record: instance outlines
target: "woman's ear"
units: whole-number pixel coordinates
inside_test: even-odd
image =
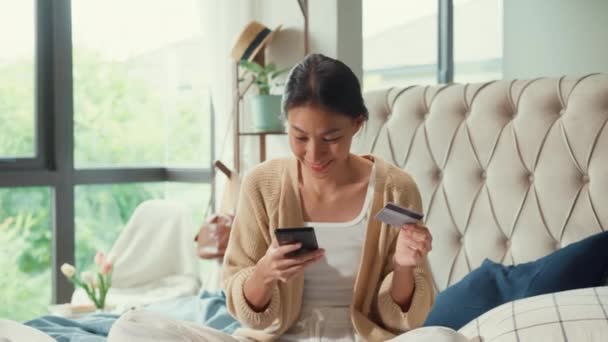
[[[355,134],[359,131],[365,122],[365,119],[363,115],[361,115],[357,118],[352,120],[355,126]]]

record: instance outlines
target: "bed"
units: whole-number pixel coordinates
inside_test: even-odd
[[[426,222],[434,236],[433,250],[429,255],[436,293],[442,291],[461,280],[487,258],[506,265],[525,263],[534,260],[591,235],[605,231],[608,225],[608,74],[592,74],[583,76],[521,80],[507,80],[475,84],[457,84],[395,88],[370,92],[365,97],[371,119],[354,141],[355,152],[376,154],[406,170],[414,177],[420,189],[426,214]],[[596,323],[608,339],[608,296],[604,287],[597,290],[598,319]],[[496,338],[498,327],[481,332],[469,326],[460,331],[469,337]]]

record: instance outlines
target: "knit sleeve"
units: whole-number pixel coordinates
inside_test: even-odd
[[[274,289],[270,303],[264,312],[256,312],[249,305],[244,296],[244,284],[253,272],[257,261],[263,257],[270,243],[268,215],[262,196],[256,186],[256,177],[246,177],[242,184],[237,207],[223,264],[224,274],[224,287],[226,294],[228,311],[242,324],[254,329],[263,329],[270,326],[280,313],[280,299],[278,287]]]
[[[391,293],[393,275],[392,271],[387,274],[381,284],[378,295],[378,312],[383,323],[386,327],[395,332],[404,332],[422,326],[430,310],[434,300],[434,293],[429,273],[428,266],[416,267],[414,271],[414,280],[415,284],[410,307],[407,312],[403,312],[398,304],[394,302]]]
[[[391,295],[393,276],[393,258],[395,251],[397,234],[395,234],[393,240],[390,245],[383,272],[383,279],[378,291],[377,304],[377,308],[381,319],[384,326],[397,333],[407,331],[422,326],[432,307],[434,300],[434,293],[430,269],[426,258],[422,265],[417,266],[414,270],[414,289],[410,306],[407,312],[403,312],[401,308],[393,299]],[[407,206],[418,212],[423,212],[421,196],[415,183],[409,175],[403,173],[404,179],[399,178],[395,183],[395,189],[394,194],[397,204]]]

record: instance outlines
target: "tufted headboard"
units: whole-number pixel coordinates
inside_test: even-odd
[[[423,87],[419,86],[370,92],[364,94],[371,118],[353,142],[354,152],[376,154],[400,166],[413,176],[421,191],[427,224],[434,236],[433,250],[429,255],[436,291],[440,291],[459,280],[487,258],[506,264],[516,264],[536,259],[556,249],[608,228],[608,74],[594,74],[582,77],[545,78],[530,80],[501,81],[479,84],[455,84]]]

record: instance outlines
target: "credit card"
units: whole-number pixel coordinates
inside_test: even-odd
[[[392,203],[388,203],[387,205],[376,214],[376,218],[381,221],[387,224],[391,225],[395,227],[400,227],[405,224],[412,223],[416,223],[423,218],[423,214],[414,211],[406,208],[400,207]]]

